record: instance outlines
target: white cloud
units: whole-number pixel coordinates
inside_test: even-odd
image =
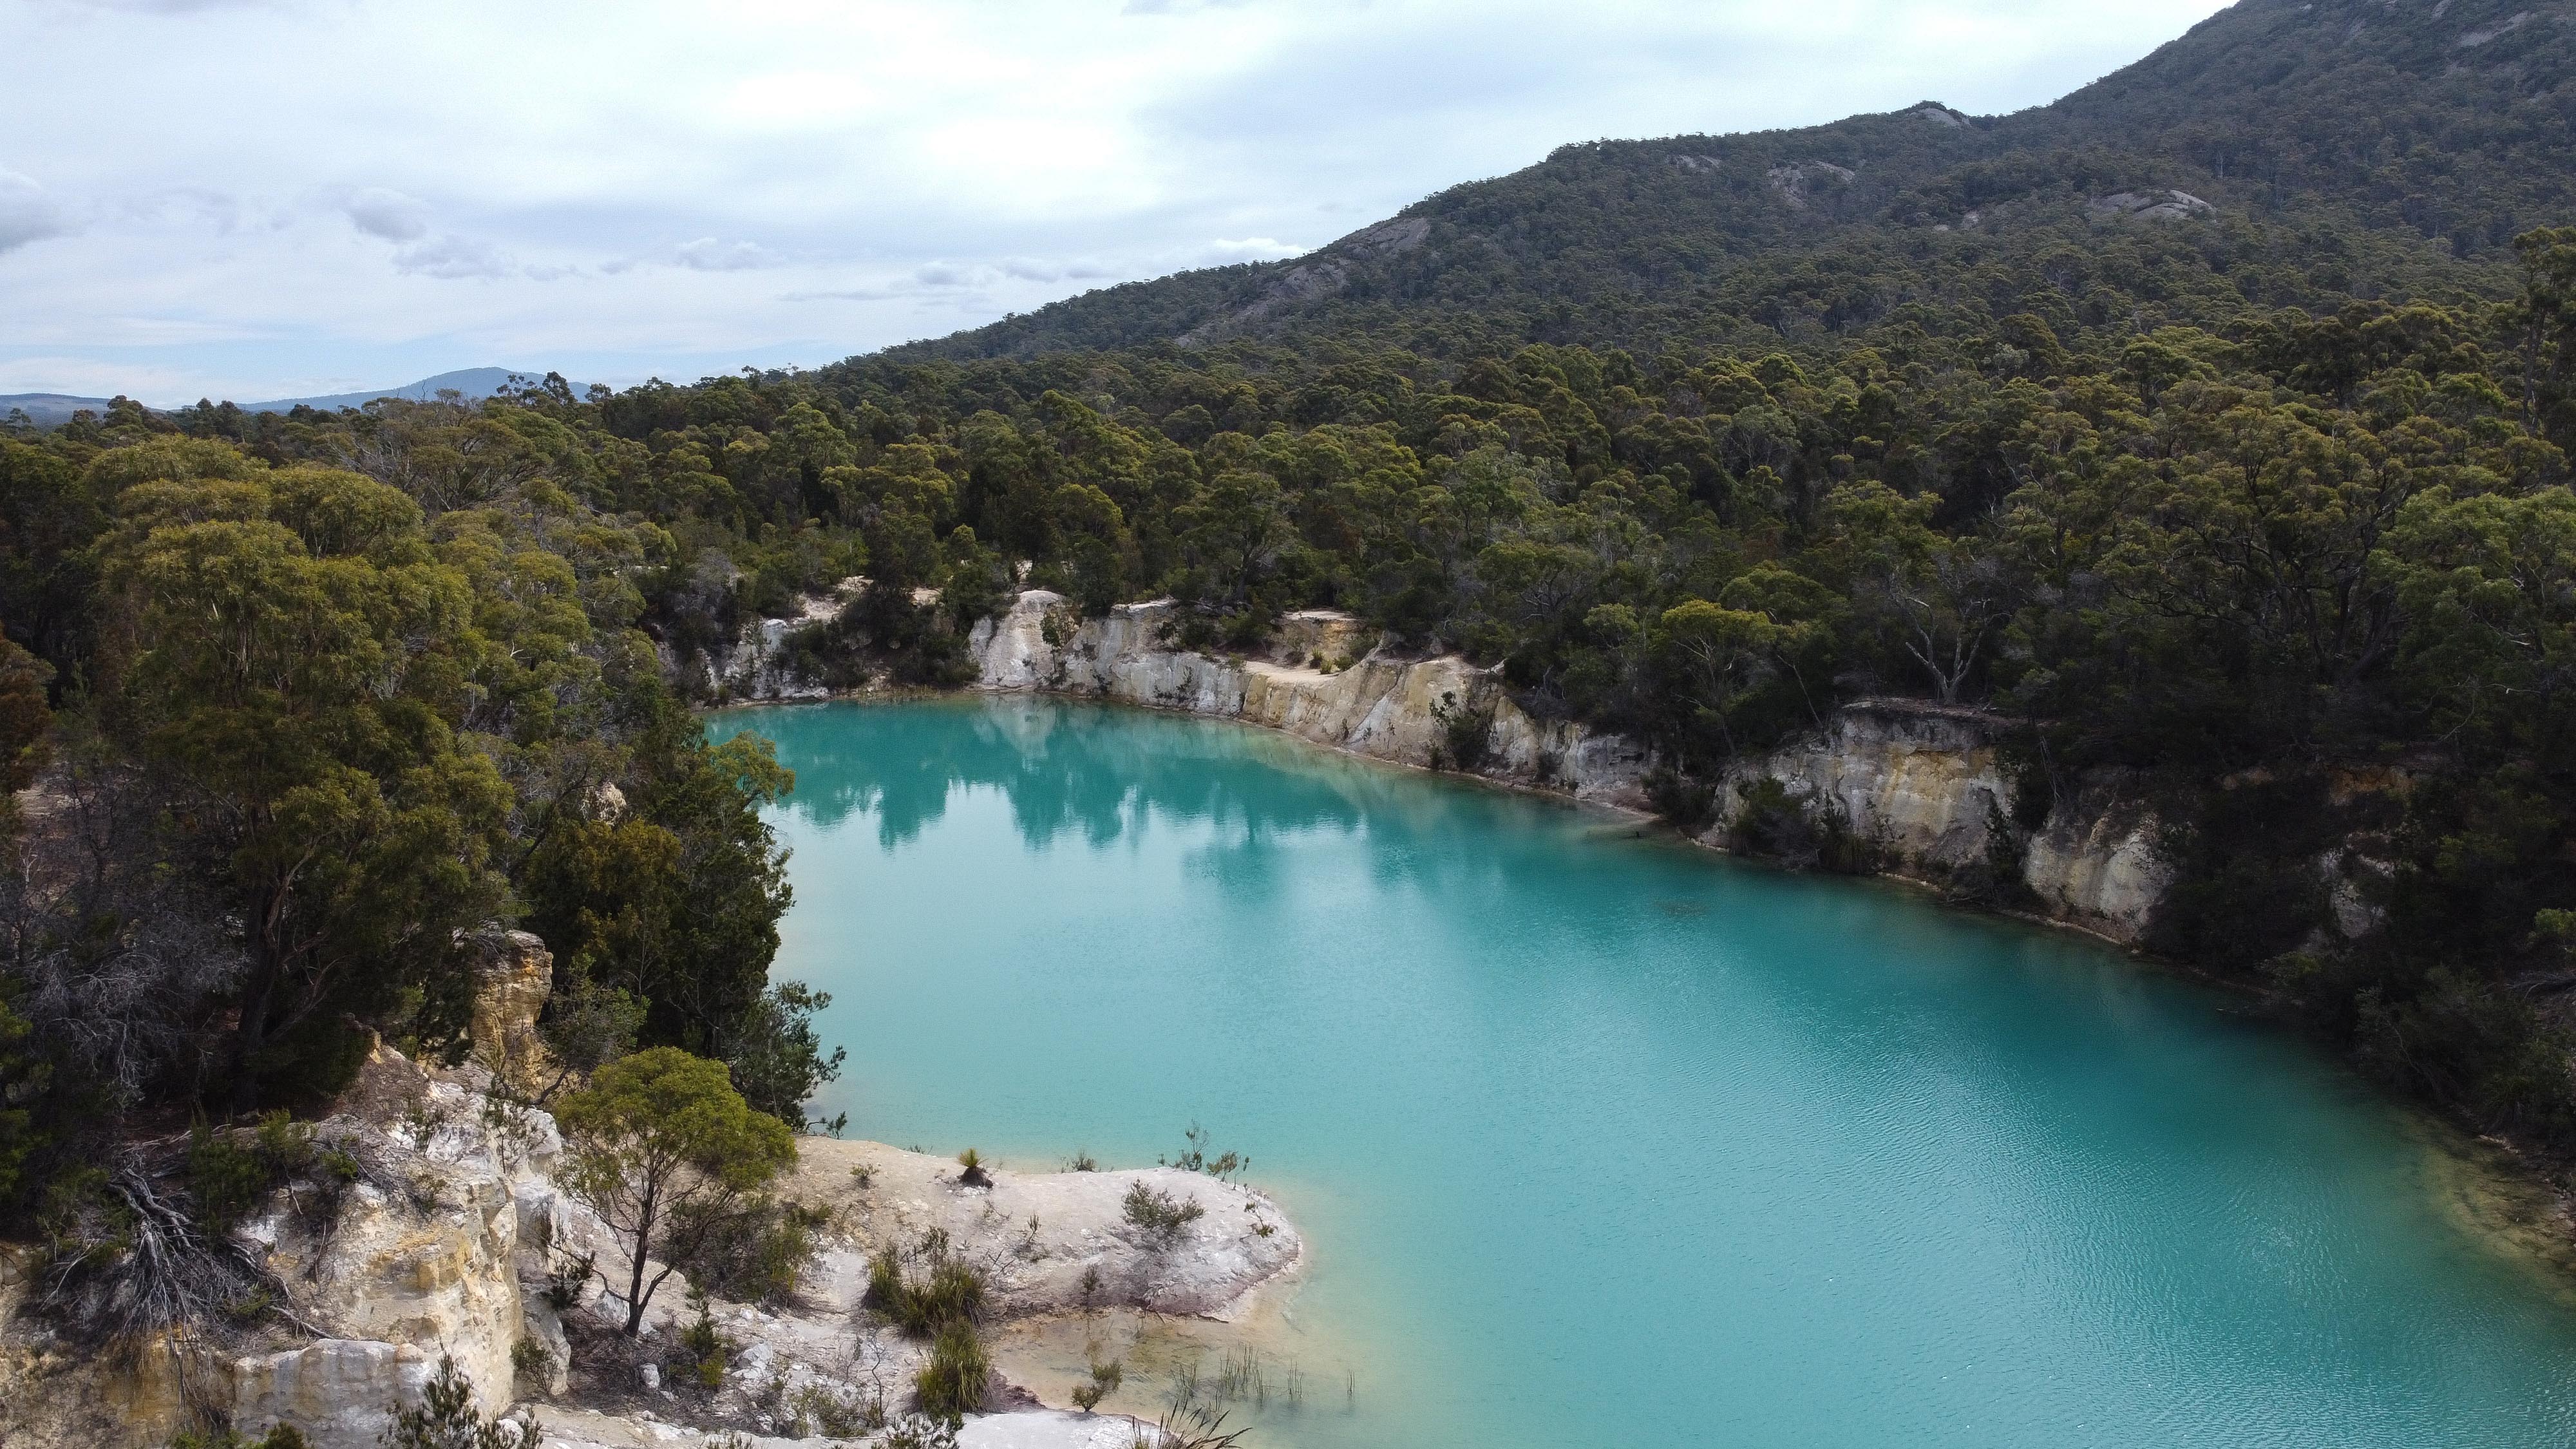
[[[63,235],[70,230],[68,218],[60,207],[32,177],[0,168],[0,255],[36,241]]]
[[[1276,260],[1300,255],[1311,248],[1283,242],[1269,237],[1253,237],[1240,239],[1218,239],[1209,243],[1203,251],[1204,256],[1219,264],[1261,260]]]
[[[342,209],[360,232],[386,240],[400,243],[418,241],[429,231],[428,205],[419,199],[388,188],[370,187],[353,193]]]
[[[19,166],[41,157],[44,184],[0,174],[0,368],[45,357],[267,397],[324,374],[392,383],[461,365],[543,365],[586,377],[695,376],[744,364],[812,363],[980,323],[1103,284],[1221,262],[1291,256],[1451,184],[1528,165],[1569,139],[1798,125],[1935,98],[1974,112],[2041,102],[2096,77],[2222,7],[2223,0],[2071,6],[2052,0],[1590,0],[1304,0],[1300,4],[1128,0],[751,0],[711,27],[701,0],[628,0],[608,27],[580,8],[464,0],[428,7],[313,0],[43,0],[10,8],[13,44],[45,59],[0,88],[0,130]],[[31,245],[79,227],[81,246]]]
[[[1121,268],[1093,259],[1059,261],[1024,257],[1004,259],[997,265],[1001,275],[1018,280],[1044,282],[1095,280],[1122,276]]]
[[[494,278],[508,276],[515,270],[509,258],[489,243],[452,235],[445,235],[397,250],[393,259],[401,272],[443,279]]]
[[[675,258],[680,266],[697,271],[731,271],[757,269],[777,265],[777,258],[765,248],[748,241],[725,243],[713,237],[706,237],[683,244],[676,249]]]

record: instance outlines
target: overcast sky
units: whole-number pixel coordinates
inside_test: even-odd
[[[1802,126],[1933,98],[1979,114],[2039,104],[2133,60],[2222,7],[2216,0],[990,0],[647,0],[568,4],[451,0],[0,0],[10,79],[0,90],[0,393],[51,390],[178,404],[205,395],[243,400],[385,386],[471,365],[561,369],[580,381],[688,380],[744,365],[815,365],[903,340],[946,333],[1117,281],[1313,248],[1450,184],[1519,169],[1566,141]]]

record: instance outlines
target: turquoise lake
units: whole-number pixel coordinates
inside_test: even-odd
[[[1893,885],[1782,875],[1655,839],[1627,820],[1348,759],[1241,726],[1057,701],[1010,698],[738,710],[716,723],[773,737],[799,785],[777,814],[797,895],[777,970],[835,993],[822,1025],[850,1062],[820,1106],[850,1112],[852,1135],[1045,1170],[1084,1148],[1110,1167],[1150,1164],[1200,1121],[1306,1232],[1311,1260],[1265,1353],[1305,1375],[1301,1402],[1260,1414],[1250,1444],[1308,1449],[1584,1449],[1588,1446],[2327,1446],[2479,1449],[2576,1444],[2576,1311],[2557,1280],[2464,1225],[2451,1161],[2366,1085],[2229,1000],[2075,938],[1951,912]]]

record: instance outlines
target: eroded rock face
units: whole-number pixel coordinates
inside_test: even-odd
[[[1372,649],[1330,674],[1301,661],[1360,644],[1356,622],[1324,610],[1293,617],[1273,646],[1274,660],[1219,657],[1177,647],[1181,608],[1170,600],[1116,607],[1105,617],[1084,621],[1059,594],[1031,590],[1002,615],[979,623],[969,642],[985,689],[1063,691],[1259,724],[1371,758],[1427,767],[1449,750],[1447,711],[1492,712],[1483,775],[1510,783],[1561,788],[1581,799],[1641,810],[1652,758],[1636,741],[1566,721],[1536,721],[1511,702],[1492,675],[1455,657],[1402,660]],[[1863,701],[1837,712],[1820,731],[1735,765],[1721,783],[1730,801],[1767,778],[1881,846],[1901,873],[1939,877],[1987,861],[1995,824],[2012,816],[2013,789],[1996,746],[2004,721],[1980,711],[1903,701]],[[2158,854],[2161,825],[2106,781],[2057,802],[2044,826],[2023,842],[2023,879],[2045,912],[2124,943],[2138,941],[2173,875]]]
[[[2052,914],[2125,942],[2139,941],[2174,879],[2174,869],[2160,850],[2161,821],[2110,782],[2094,782],[2054,809],[2045,825],[2027,844],[2023,880]]]
[[[2123,192],[2093,199],[2087,205],[2096,218],[2107,220],[2136,220],[2154,222],[2176,222],[2208,219],[2216,215],[2216,208],[2205,200],[2179,190],[2160,190],[2144,192]]]
[[[315,1446],[379,1444],[398,1405],[416,1404],[434,1369],[434,1357],[414,1344],[328,1338],[288,1351],[236,1360],[233,1371],[235,1423],[257,1434],[278,1423],[295,1424]]]
[[[1572,722],[1534,720],[1506,697],[1491,674],[1452,656],[1415,661],[1387,657],[1349,616],[1319,610],[1289,617],[1272,649],[1282,660],[1220,657],[1180,648],[1175,641],[1182,610],[1170,600],[1119,606],[1100,619],[1081,620],[1057,594],[1031,590],[1000,617],[980,622],[969,639],[982,687],[999,690],[1051,690],[1255,723],[1369,757],[1421,767],[1454,757],[1443,711],[1492,716],[1480,773],[1517,783],[1558,787],[1580,798],[1635,808],[1644,802],[1645,752],[1620,737],[1595,734]]]
[[[1858,834],[1874,840],[1909,866],[1953,870],[1984,860],[1991,844],[1991,821],[2010,810],[2011,793],[1993,744],[1994,723],[1968,710],[1945,711],[1863,703],[1838,713],[1819,735],[1765,755],[1748,758],[1729,771],[1724,784],[1736,795],[1765,778],[1781,781],[1793,798],[1831,809]]]
[[[550,1117],[495,1105],[479,1067],[435,1074],[379,1047],[335,1113],[314,1127],[314,1145],[355,1165],[351,1179],[326,1168],[282,1190],[236,1230],[237,1241],[260,1255],[284,1293],[287,1314],[316,1338],[276,1321],[231,1340],[202,1335],[187,1354],[152,1345],[124,1358],[76,1351],[52,1340],[42,1323],[14,1315],[26,1275],[0,1271],[0,1442],[12,1449],[89,1449],[98,1445],[162,1445],[200,1413],[224,1414],[254,1439],[279,1423],[294,1425],[315,1449],[373,1449],[395,1409],[414,1403],[442,1357],[453,1357],[486,1414],[502,1413],[515,1398],[512,1351],[525,1329],[521,1277],[544,1271],[537,1245],[566,1213],[547,1175],[562,1150]]]
[[[1763,780],[1779,780],[1792,799],[1831,813],[1855,834],[1878,845],[1898,873],[1939,880],[1996,858],[1996,829],[2012,832],[2021,857],[2021,877],[2041,913],[2123,943],[2138,942],[2174,877],[2160,850],[2162,825],[2116,777],[2094,780],[2052,805],[2044,824],[2024,838],[2011,823],[2015,793],[1996,744],[2008,722],[1982,711],[1904,701],[1861,701],[1836,714],[1820,732],[1737,764],[1725,777],[1732,801]]]
[[[836,619],[865,582],[855,578],[842,581],[830,595],[805,596],[797,601],[797,611],[792,617],[751,619],[743,624],[736,638],[710,661],[707,685],[721,688],[737,701],[779,701],[823,699],[829,696],[827,687],[798,675],[786,667],[786,640],[799,630]]]
[[[12,1449],[92,1449],[96,1446],[163,1444],[190,1423],[190,1402],[224,1402],[230,1385],[205,1365],[175,1355],[166,1344],[145,1345],[127,1363],[109,1363],[52,1340],[36,1326],[16,1317],[31,1286],[30,1256],[13,1249],[0,1252],[0,1323],[10,1330],[0,1336],[0,1444]]]
[[[528,1096],[544,1090],[555,1074],[555,1065],[538,1031],[538,1020],[551,993],[554,960],[540,938],[523,931],[498,932],[479,943],[475,964],[475,993],[468,1029],[475,1057],[501,1082]]]
[[[388,1049],[378,1049],[339,1112],[316,1127],[316,1142],[358,1161],[362,1172],[326,1215],[283,1202],[244,1231],[268,1247],[269,1267],[289,1286],[297,1316],[334,1337],[285,1352],[237,1360],[233,1370],[236,1421],[255,1433],[279,1421],[295,1425],[317,1444],[370,1443],[392,1405],[411,1402],[441,1356],[453,1357],[486,1413],[500,1413],[514,1398],[512,1352],[523,1332],[522,1272],[543,1270],[542,1247],[563,1207],[548,1177],[562,1146],[551,1117],[478,1093],[473,1082],[435,1077]]]

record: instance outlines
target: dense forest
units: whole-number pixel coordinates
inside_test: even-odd
[[[2183,880],[2152,929],[2155,948],[2256,988],[2384,1080],[2521,1141],[2576,1151],[2576,694],[2576,230],[2569,230],[2567,26],[2482,5],[2246,3],[2144,64],[2053,108],[1988,122],[1930,107],[1807,133],[1573,147],[1528,174],[1446,193],[1309,261],[1117,288],[985,331],[823,367],[575,395],[559,379],[482,404],[385,402],[335,413],[132,406],[0,438],[0,723],[20,845],[0,903],[0,1212],[11,1224],[76,1220],[118,1124],[299,1104],[343,1081],[373,1032],[428,1054],[456,1047],[470,962],[496,923],[535,930],[561,963],[547,1031],[574,1065],[661,1044],[725,1058],[753,1103],[791,1119],[833,1067],[806,1024],[814,999],[765,979],[787,893],[760,807],[793,784],[756,744],[706,741],[707,660],[751,622],[863,577],[855,607],[793,637],[799,667],[834,684],[960,682],[968,629],[1021,585],[1057,588],[1088,612],[1165,594],[1188,605],[1185,645],[1246,648],[1289,609],[1345,608],[1417,651],[1455,650],[1492,667],[1526,710],[1633,733],[1655,747],[1667,812],[1703,825],[1718,770],[1866,695],[1983,705],[2015,723],[2016,814],[2035,822],[2073,781],[2115,768],[2156,805]],[[2358,839],[2390,865],[2363,924],[2336,910],[2314,862]],[[1961,893],[2011,906],[2000,876]]]

